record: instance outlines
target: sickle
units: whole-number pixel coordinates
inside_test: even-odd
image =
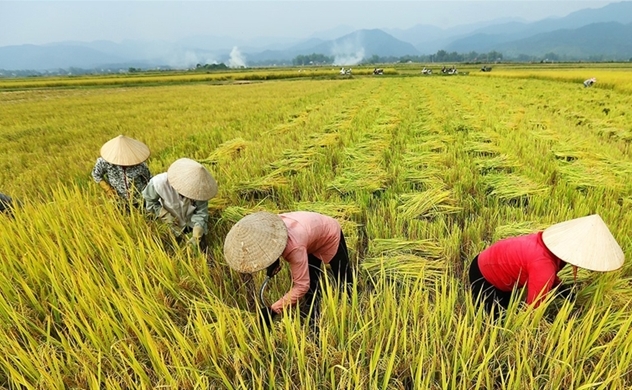
[[[270,280],[270,277],[268,276],[267,275],[260,289],[259,293],[259,297],[260,303],[262,306],[263,307],[267,307],[264,297],[264,292],[267,285]]]

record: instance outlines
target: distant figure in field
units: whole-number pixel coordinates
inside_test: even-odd
[[[383,75],[383,69],[379,68],[374,68],[373,73],[375,75]]]
[[[597,81],[595,77],[588,79],[583,82],[584,88],[593,86],[593,84]]]
[[[207,247],[206,237],[208,230],[208,201],[216,195],[218,191],[217,183],[210,173],[204,166],[193,160],[186,158],[181,158],[172,163],[166,172],[153,177],[142,192],[145,202],[146,210],[171,226],[174,233],[179,237],[190,232],[192,236],[188,243],[193,246],[205,251]]]
[[[573,272],[575,276],[577,267],[600,272],[616,270],[622,267],[624,262],[624,253],[599,215],[594,214],[589,216],[578,218],[555,224],[542,231],[526,235],[504,239],[495,243],[475,257],[470,266],[469,275],[472,295],[478,305],[483,305],[486,311],[498,318],[508,306],[514,294],[519,294],[518,288],[526,287],[526,303],[536,308],[551,290],[559,286],[558,293],[565,298],[572,297],[572,286],[562,286],[557,274],[567,263],[573,266]]]
[[[144,143],[128,137],[121,135],[110,140],[103,145],[100,151],[101,155],[97,160],[92,172],[92,177],[108,195],[126,201],[130,199],[141,204],[140,198],[140,193],[150,180],[151,176],[149,169],[145,163],[150,154],[149,148]]]
[[[424,67],[421,72],[423,74],[430,75],[432,74],[432,70],[425,67]]]

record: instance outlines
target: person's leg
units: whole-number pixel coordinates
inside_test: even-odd
[[[308,254],[308,268],[310,283],[309,289],[305,295],[304,300],[304,306],[305,310],[301,310],[301,315],[307,315],[311,307],[313,306],[310,321],[312,321],[319,316],[320,302],[320,279],[323,273],[322,265],[322,261],[315,256]]]
[[[478,265],[478,255],[473,260],[469,270],[469,278],[471,286],[471,292],[477,306],[478,305],[483,304],[487,313],[494,313],[494,317],[498,319],[504,311],[508,308],[511,298],[512,293],[503,291],[498,289],[486,280],[483,276]]]
[[[342,291],[343,286],[346,285],[348,290],[352,286],[354,278],[353,269],[349,261],[349,257],[344,235],[341,230],[339,246],[336,253],[329,263],[331,267],[339,287]]]

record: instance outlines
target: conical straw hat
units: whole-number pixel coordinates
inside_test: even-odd
[[[287,244],[288,233],[285,224],[278,215],[267,212],[256,212],[243,218],[234,225],[226,236],[224,247],[224,255],[229,266],[236,271],[243,273],[253,273],[264,269],[273,263],[283,252]]]
[[[100,154],[104,160],[112,164],[122,166],[130,166],[137,165],[147,160],[150,154],[149,148],[143,143],[134,139],[121,135],[108,141],[101,147]]]
[[[624,261],[624,255],[622,250],[599,215],[596,214],[555,224],[544,230],[542,237],[545,244],[550,251],[559,258],[570,264],[593,271],[611,271],[620,268]]]
[[[190,199],[201,201],[206,201],[214,197],[218,191],[218,187],[214,178],[204,166],[193,160],[186,158],[181,158],[172,163],[167,172],[167,178],[170,185],[180,194]]]

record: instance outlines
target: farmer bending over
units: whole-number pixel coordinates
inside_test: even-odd
[[[557,274],[567,263],[572,265],[575,278],[578,267],[594,271],[610,271],[618,269],[623,265],[624,255],[622,250],[599,215],[595,214],[590,216],[574,219],[553,225],[541,232],[502,240],[492,245],[474,258],[469,271],[471,291],[478,304],[483,303],[488,314],[494,309],[495,316],[499,316],[500,310],[508,307],[514,288],[527,286],[526,303],[537,307],[551,289],[561,284]],[[562,288],[563,295],[570,294],[570,288]]]
[[[206,250],[206,236],[208,229],[208,201],[217,194],[218,188],[215,180],[206,168],[197,162],[187,158],[182,158],[171,164],[167,172],[154,176],[142,192],[145,202],[146,209],[167,223],[171,224],[175,233],[179,236],[183,234],[192,233],[189,244],[196,246],[202,250]]]
[[[311,320],[315,320],[319,313],[319,281],[324,271],[322,267],[323,263],[330,265],[337,279],[339,287],[351,287],[354,277],[350,263],[344,236],[338,222],[331,217],[312,212],[299,211],[276,215],[268,212],[258,212],[244,217],[232,227],[225,239],[224,252],[228,265],[234,270],[244,273],[253,273],[267,268],[269,278],[281,271],[280,256],[289,263],[293,284],[292,289],[270,307],[262,307],[261,318],[263,324],[269,325],[273,317],[288,307],[296,304],[304,296],[308,304],[313,304]]]
[[[97,160],[92,172],[92,176],[95,182],[99,184],[107,194],[118,199],[127,200],[131,197],[133,202],[136,200],[140,203],[140,192],[147,184],[151,176],[149,169],[144,161],[149,157],[150,152],[147,146],[141,142],[121,135],[110,140],[103,145],[100,152],[101,156]]]

